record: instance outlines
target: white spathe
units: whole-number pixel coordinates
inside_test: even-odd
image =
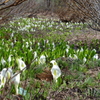
[[[26,65],[24,61],[20,58],[18,58],[16,59],[19,69],[21,70],[25,70],[26,69]]]
[[[11,83],[15,85],[15,89],[17,95],[18,93],[18,88],[20,81],[20,73],[16,72],[12,77],[11,79]]]
[[[6,63],[6,62],[2,56],[1,60],[1,64],[4,66]]]
[[[84,56],[83,61],[84,64],[87,60]]]
[[[1,79],[0,88],[5,86],[6,80],[6,78],[1,75]]]
[[[1,80],[1,71],[0,74],[0,89],[2,87]]]
[[[53,59],[50,63],[54,64],[53,65],[52,69],[51,67],[51,72],[53,76],[53,78],[57,83],[57,79],[61,76],[61,71],[56,61],[54,60]]]
[[[3,70],[2,68],[1,75],[1,84],[4,88],[5,83],[12,77],[13,73],[12,68],[4,68]]]
[[[39,59],[38,63],[41,64],[45,64],[46,60],[46,56],[42,54]]]
[[[38,58],[37,53],[35,50],[33,54],[34,54],[34,59],[37,63],[37,56]]]
[[[12,58],[10,58],[14,55],[10,54],[7,61],[8,61],[9,65],[10,67],[11,65]]]
[[[11,56],[13,55],[9,55],[8,60],[9,64],[11,61]]]
[[[98,57],[99,59],[98,54],[95,54],[93,57],[93,59],[98,59]]]

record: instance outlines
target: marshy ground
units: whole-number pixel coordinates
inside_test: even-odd
[[[15,95],[15,91],[13,87],[9,86],[10,88],[9,93],[7,94],[1,91],[1,95],[3,98],[4,94],[6,94],[5,98],[8,100],[15,100],[15,98],[17,98],[16,100],[99,100],[100,96],[100,61],[99,57],[100,53],[100,32],[90,29],[87,23],[64,23],[58,20],[58,19],[36,18],[20,18],[16,20],[6,24],[2,24],[0,28],[0,41],[1,47],[0,51],[3,53],[0,56],[0,60],[3,56],[6,62],[8,57],[11,53],[13,56],[11,66],[13,66],[13,69],[15,73],[17,69],[17,65],[14,59],[18,56],[22,57],[26,64],[27,65],[27,69],[24,74],[22,72],[21,79],[21,80],[19,88],[23,88],[26,92],[25,96],[24,94],[18,93],[22,95]],[[61,80],[57,84],[53,81],[52,76],[50,70],[52,66],[49,62],[55,58],[62,72]],[[37,58],[38,60],[42,53],[46,56],[46,63],[41,65],[37,64],[34,60],[34,52],[37,52]],[[2,68],[7,67],[0,64],[1,68],[0,70],[2,70]],[[93,57],[97,54],[98,58]],[[77,57],[76,59],[74,56],[75,54]],[[84,63],[84,58],[86,58],[86,60]],[[5,89],[3,91],[7,92]],[[67,53],[66,49],[68,49]]]

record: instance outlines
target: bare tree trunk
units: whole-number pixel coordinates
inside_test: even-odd
[[[62,0],[64,1],[63,4],[64,6],[59,8],[58,6],[59,11],[58,9],[56,12],[59,16],[62,21],[69,22],[69,21],[76,22],[86,22],[86,20],[91,27],[92,28],[98,30],[100,30],[100,0]]]
[[[91,28],[98,30],[100,30],[100,0],[1,0],[0,3],[0,15],[1,23],[2,21],[4,22],[8,20],[10,20],[16,17],[26,17],[31,16],[31,17],[38,14],[39,13],[50,11],[53,13],[57,14],[62,21],[70,22],[68,21],[75,22],[83,22],[87,21],[90,24]]]

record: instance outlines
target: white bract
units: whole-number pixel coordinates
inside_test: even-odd
[[[9,65],[10,67],[11,60],[11,56],[13,55],[9,55],[8,60]]]
[[[10,35],[12,39],[13,36],[14,38],[14,33],[13,33]]]
[[[18,58],[16,59],[19,69],[21,70],[25,70],[26,69],[26,65],[24,61],[20,58]]]
[[[12,77],[13,73],[12,68],[7,68],[9,69],[5,68],[1,71],[1,84],[4,88],[5,83]]]
[[[46,56],[45,55],[41,55],[39,59],[39,64],[44,64],[46,61]]]
[[[1,80],[0,84],[0,88],[5,86],[6,80],[6,78],[1,75],[0,74],[1,77],[0,82]]]
[[[70,52],[69,51],[68,47],[67,49],[66,47],[66,53]]]
[[[37,52],[35,50],[33,54],[34,54],[34,60],[37,61]]]
[[[12,41],[11,44],[12,48],[14,45],[14,43]]]
[[[27,41],[26,43],[26,48],[30,47],[29,46],[29,43]]]
[[[87,60],[84,56],[83,61],[84,64]]]
[[[4,66],[6,63],[6,62],[2,56],[1,60],[1,64]]]
[[[55,48],[55,43],[54,42],[52,43],[53,49],[54,51]]]
[[[93,59],[98,59],[98,57],[99,59],[98,54],[95,54],[93,57]]]
[[[0,74],[0,89],[2,87],[1,80],[1,71]]]
[[[81,47],[80,52],[83,52],[85,50],[82,48]]]
[[[91,50],[95,52],[96,52],[96,49]]]
[[[17,72],[12,76],[11,83],[15,85],[15,89],[17,95],[18,93],[18,88],[20,81],[20,73],[17,73]]]
[[[37,56],[37,52],[35,50],[34,55],[34,60]]]
[[[51,67],[51,72],[53,76],[53,78],[57,83],[57,79],[61,76],[61,71],[56,61],[54,60],[53,59],[50,63],[54,64],[53,65],[52,69]]]
[[[78,59],[77,55],[75,53],[73,56],[73,59]]]

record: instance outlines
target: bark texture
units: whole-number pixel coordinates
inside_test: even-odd
[[[83,22],[87,21],[87,22],[91,23],[91,27],[97,29],[99,29],[100,25],[100,0],[1,0],[0,3],[0,23],[5,23],[3,22],[9,21],[15,18],[20,17],[35,17],[40,13],[44,13],[44,11],[47,16],[47,14],[51,15],[53,15],[47,12],[50,12],[56,14],[60,19],[61,20],[65,22]]]

